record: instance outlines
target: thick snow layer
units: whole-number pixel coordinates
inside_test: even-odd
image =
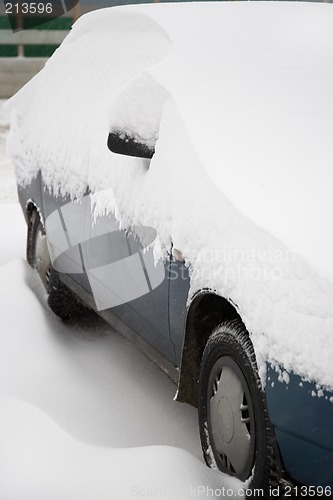
[[[333,149],[332,142],[333,56],[333,5],[274,2],[205,4],[132,6],[103,10],[81,17],[63,44],[40,73],[10,101],[13,111],[10,147],[19,183],[26,186],[40,168],[46,182],[57,192],[81,196],[89,185],[96,194],[96,213],[114,212],[124,226],[145,225],[157,230],[156,258],[163,256],[171,241],[183,254],[191,268],[191,293],[207,286],[235,302],[251,334],[262,374],[266,359],[332,390],[333,312],[332,236],[330,231]],[[111,154],[105,146],[110,123],[132,130],[149,142],[158,137],[155,154],[151,162]],[[157,106],[145,105],[149,93],[157,98]],[[147,82],[139,102],[134,92]],[[108,187],[111,196],[97,196]],[[148,122],[153,130],[144,129]]]
[[[9,125],[10,121],[10,115],[9,111],[4,108],[4,103],[5,105],[6,100],[0,99],[0,126],[4,127]]]
[[[8,134],[8,128],[0,126],[0,169],[1,173],[0,196],[0,201],[5,201],[9,202],[13,201],[17,201],[17,187],[15,179],[13,175],[13,166],[11,161],[9,157],[5,155],[6,141]]]
[[[111,131],[119,132],[120,134],[134,138],[137,142],[141,142],[153,148],[158,138],[159,127],[161,120],[161,116],[163,105],[170,97],[169,93],[153,79],[145,73],[144,73],[118,93],[112,104],[109,112],[110,118],[109,126]]]
[[[181,22],[170,22],[167,8],[147,8],[147,13],[165,29],[172,41],[172,49],[160,63],[150,70],[154,78],[170,92],[184,121],[192,144],[202,164],[213,181],[238,209],[259,225],[272,233],[333,281],[333,237],[328,228],[331,223],[333,178],[333,63],[333,5],[290,2],[254,2],[242,4],[228,2],[226,5],[206,4],[199,5],[188,14],[188,5],[181,5],[177,10],[177,19],[186,19],[186,30]]]
[[[21,208],[17,202],[17,187],[14,174],[14,167],[9,157],[6,152],[6,141],[9,130],[9,115],[3,108],[3,101],[0,100],[0,192],[1,214],[1,240],[0,265],[14,258],[25,258],[26,229],[26,225]],[[10,234],[10,238],[5,237]]]
[[[5,101],[0,100],[0,170],[1,174],[0,191],[0,201],[10,201],[17,200],[17,189],[15,179],[13,175],[13,165],[9,157],[6,153],[6,142],[9,130],[9,123],[10,119],[8,111],[4,109],[3,105]]]
[[[103,166],[109,166],[110,154],[106,147],[110,119],[108,111],[112,101],[125,84],[136,76],[145,68],[155,63],[162,58],[170,47],[170,42],[167,36],[159,26],[147,17],[141,14],[130,15],[117,9],[113,12],[109,10],[100,10],[102,14],[91,24],[85,16],[81,17],[62,46],[45,65],[47,69],[36,75],[12,101],[12,106],[16,108],[15,102],[21,102],[12,123],[14,144],[11,149],[14,159],[18,181],[22,184],[28,183],[42,164],[45,181],[64,194],[68,190],[73,196],[85,193],[87,181],[95,185],[97,179],[103,184]],[[20,128],[20,139],[18,143],[15,139],[15,126]],[[30,116],[30,129],[25,118],[21,128],[21,116]],[[96,169],[96,165],[101,165],[100,174]],[[34,147],[28,146],[32,138]]]

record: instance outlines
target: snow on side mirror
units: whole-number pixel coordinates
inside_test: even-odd
[[[121,131],[113,131],[109,133],[107,145],[109,150],[115,153],[130,156],[141,158],[151,159],[155,151],[154,146],[149,146],[135,137],[129,135],[125,132]]]
[[[109,149],[114,153],[140,158],[151,159],[155,152],[155,146],[158,136],[162,110],[165,101],[170,98],[170,94],[147,73],[143,73],[138,77],[133,79],[130,83],[123,87],[114,100],[109,111],[109,134],[107,144]]]

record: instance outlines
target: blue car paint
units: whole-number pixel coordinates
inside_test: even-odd
[[[301,483],[311,485],[324,485],[333,486],[333,401],[332,394],[326,391],[319,392],[320,397],[315,383],[302,381],[301,377],[293,373],[289,373],[289,384],[279,380],[279,373],[268,364],[267,369],[266,397],[270,421],[274,427],[283,462],[289,475]]]

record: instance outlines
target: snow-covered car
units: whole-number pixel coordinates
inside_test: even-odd
[[[128,6],[97,11],[81,17],[42,71],[9,101],[12,110],[9,149],[15,165],[20,201],[28,224],[27,259],[37,269],[46,288],[51,309],[65,320],[89,307],[138,346],[178,384],[176,399],[198,407],[202,446],[206,463],[246,482],[251,489],[262,488],[263,496],[294,495],[329,496],[333,483],[333,265],[333,241],[331,228],[333,171],[333,5],[275,2],[201,3]]]

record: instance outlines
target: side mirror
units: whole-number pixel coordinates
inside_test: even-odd
[[[115,153],[135,157],[148,159],[152,158],[155,152],[155,148],[147,145],[141,140],[127,134],[121,131],[111,131],[109,134],[107,143],[109,150]]]
[[[123,155],[147,159],[151,159],[155,152],[155,145],[158,138],[162,109],[165,102],[170,98],[170,94],[148,74],[144,72],[124,86],[115,97],[112,102],[109,111],[109,134],[107,142],[109,150],[115,153]]]

